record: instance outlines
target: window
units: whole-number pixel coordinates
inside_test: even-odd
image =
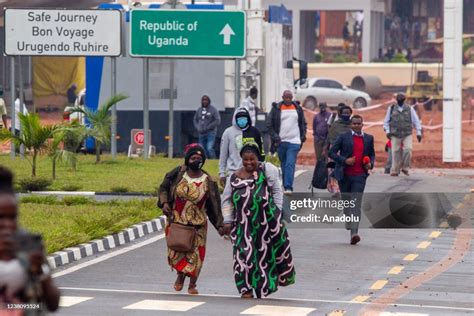
[[[317,80],[313,85],[313,87],[327,88],[329,87],[327,83],[327,80],[325,80],[319,79],[321,80]]]
[[[338,89],[342,89],[342,85],[336,81],[331,80],[327,80],[328,84],[328,87],[331,88]]]

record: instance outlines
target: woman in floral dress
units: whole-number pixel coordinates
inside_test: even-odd
[[[206,250],[207,224],[207,217],[221,235],[223,224],[219,193],[217,184],[202,168],[206,158],[204,149],[198,144],[191,144],[186,147],[185,154],[185,164],[174,169],[167,173],[159,189],[159,198],[158,205],[167,217],[167,225],[164,233],[168,236],[171,222],[192,226],[196,229],[196,235],[193,242],[192,250],[188,252],[179,252],[168,248],[168,262],[172,269],[177,270],[177,278],[174,285],[175,291],[181,291],[186,277],[190,278],[188,294],[198,294],[196,283],[204,261]]]

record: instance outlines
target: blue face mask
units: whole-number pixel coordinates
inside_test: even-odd
[[[248,126],[248,118],[246,117],[241,117],[237,118],[237,124],[239,128],[244,128]]]
[[[346,114],[342,114],[344,115],[341,115],[341,119],[344,121],[346,121],[346,122],[350,120],[351,115]]]

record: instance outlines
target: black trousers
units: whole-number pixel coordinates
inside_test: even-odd
[[[364,192],[366,183],[367,175],[363,175],[353,176],[349,176],[345,175],[341,181],[338,181],[340,190],[342,194],[342,198],[345,200],[355,200],[354,207],[346,208],[344,209],[344,213],[347,217],[353,215],[353,216],[358,218],[358,220],[350,222],[346,222],[346,229],[350,230],[352,235],[357,234],[358,230],[359,223],[361,216],[362,193]]]

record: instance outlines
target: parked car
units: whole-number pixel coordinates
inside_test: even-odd
[[[297,81],[295,85],[296,90],[295,97],[296,100],[301,102],[303,106],[309,109],[315,109],[319,103],[326,102],[331,107],[335,107],[339,103],[344,103],[355,108],[360,108],[368,106],[371,102],[371,98],[367,93],[349,88],[334,79],[318,77],[319,78],[309,78]]]

